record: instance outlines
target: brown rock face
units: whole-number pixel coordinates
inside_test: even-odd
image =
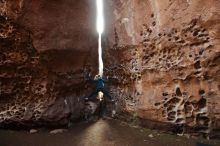
[[[95,19],[94,10],[95,8],[92,2],[72,0],[66,0],[64,1],[60,0],[53,2],[42,0],[38,1],[30,0],[26,0],[23,7],[22,16],[18,18],[19,23],[29,28],[33,34],[33,39],[34,47],[41,51],[55,49],[72,49],[76,51],[85,52],[94,48],[96,45],[97,40],[95,36]],[[83,40],[86,43],[82,43]]]
[[[220,95],[219,85],[220,81],[220,67],[220,58],[219,39],[218,35],[220,30],[220,2],[213,0],[208,1],[196,0],[189,0],[185,1],[177,0],[134,0],[122,1],[112,0],[107,4],[111,11],[112,20],[109,23],[106,41],[108,42],[105,52],[105,58],[107,74],[118,77],[114,84],[113,91],[121,103],[122,110],[134,114],[141,119],[170,124],[175,126],[178,133],[191,132],[201,133],[205,135],[219,129],[220,121],[219,111],[220,107],[220,102],[218,98]]]
[[[170,124],[178,134],[186,132],[208,135],[219,132],[220,126],[220,103],[219,99],[220,93],[220,44],[219,38],[220,28],[220,2],[216,0],[140,0],[107,0],[105,5],[106,25],[104,44],[104,73],[113,78],[110,90],[113,95],[118,98],[120,110],[139,118],[144,125],[150,121],[159,123],[160,127]],[[97,70],[97,36],[95,32],[95,3],[87,0],[58,0],[51,2],[47,0],[0,0],[0,7],[0,121],[1,125],[13,123],[19,123],[27,125],[44,124],[67,124],[69,120],[73,120],[79,118],[83,108],[81,98],[88,94],[91,89],[84,77],[87,73],[95,74]]]
[[[94,4],[90,2],[86,1],[69,0],[52,2],[43,0],[38,1],[30,0],[4,0],[0,2],[0,86],[0,121],[1,125],[13,123],[28,125],[44,124],[55,125],[66,124],[69,120],[73,120],[80,117],[83,106],[81,99],[90,92],[87,84],[84,79],[85,72],[96,73],[97,67],[97,39],[95,31]]]

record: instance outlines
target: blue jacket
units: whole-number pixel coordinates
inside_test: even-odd
[[[104,83],[105,83],[107,82],[103,79],[97,79],[96,81],[95,79],[96,85],[96,89],[103,89],[104,87]]]

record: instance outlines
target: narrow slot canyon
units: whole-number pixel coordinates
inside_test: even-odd
[[[84,146],[188,146],[220,146],[220,139],[220,21],[220,0],[103,0],[104,24],[102,31],[102,25],[97,26],[96,0],[0,0],[0,146],[33,146],[61,146],[65,145]],[[97,88],[98,73],[103,83],[103,89]],[[95,96],[94,100],[90,100],[92,96]]]

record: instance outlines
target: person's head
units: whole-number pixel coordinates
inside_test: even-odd
[[[101,74],[100,76],[99,74],[95,76],[96,81],[97,79],[101,79]]]

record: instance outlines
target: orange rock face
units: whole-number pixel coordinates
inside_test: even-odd
[[[70,121],[80,117],[83,106],[81,98],[90,93],[90,89],[84,79],[85,72],[89,72],[95,74],[97,69],[97,39],[95,31],[94,4],[87,1],[74,1],[70,0],[51,2],[42,0],[38,1],[28,0],[4,0],[0,2],[0,120],[1,126],[6,124],[20,124],[29,126],[39,124],[55,125],[66,124]]]
[[[104,46],[104,74],[113,78],[111,83],[110,90],[113,95],[118,98],[121,111],[131,113],[145,122],[149,121],[170,124],[177,128],[175,132],[182,133],[188,132],[209,135],[216,132],[220,129],[220,103],[219,99],[220,93],[220,42],[219,38],[220,28],[220,2],[216,0],[119,0],[107,0],[105,6],[106,24],[103,42]],[[1,125],[13,123],[34,124],[67,124],[69,120],[79,118],[83,105],[80,99],[89,93],[91,89],[85,80],[84,75],[90,73],[95,75],[97,71],[97,35],[95,31],[95,3],[87,0],[57,0],[53,2],[45,0],[1,0],[0,5],[0,89],[1,94],[0,101],[0,121]]]
[[[220,91],[219,87],[220,81],[220,52],[219,39],[218,35],[220,30],[220,2],[213,0],[208,1],[196,0],[189,0],[185,1],[177,0],[166,0],[162,1],[158,0],[139,0],[117,1],[113,0],[106,5],[110,6],[112,19],[108,21],[111,25],[108,26],[107,36],[108,44],[105,51],[105,61],[109,69],[108,74],[119,78],[113,84],[119,88],[115,92],[121,103],[122,110],[131,113],[135,113],[138,117],[156,122],[169,123],[178,127],[178,133],[190,132],[194,131],[205,135],[211,132],[216,131],[220,128],[220,118],[219,114],[220,108],[220,100],[219,102]]]

